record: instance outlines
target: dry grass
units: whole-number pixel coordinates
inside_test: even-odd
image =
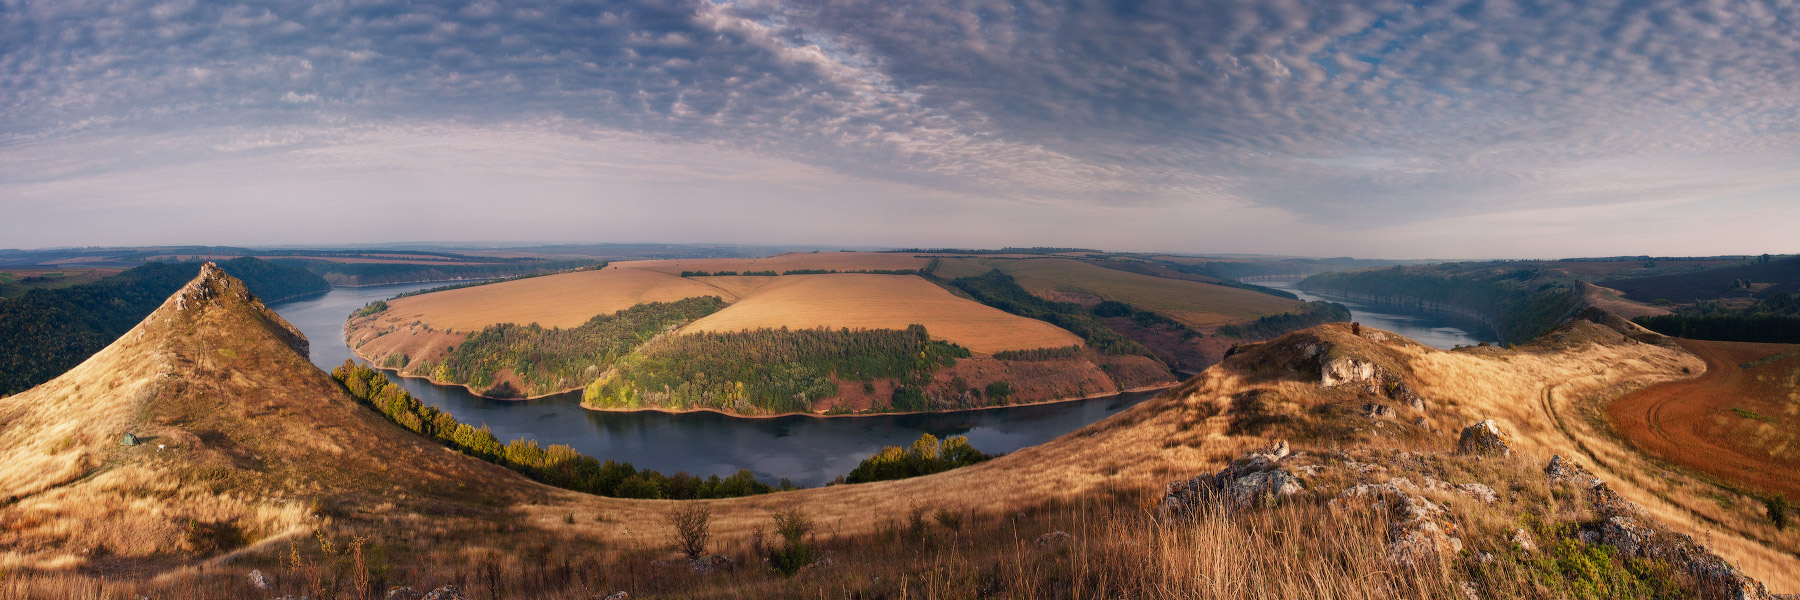
[[[976,275],[998,268],[1014,276],[1021,286],[1042,297],[1054,299],[1053,292],[1090,294],[1157,312],[1193,327],[1212,327],[1292,310],[1299,302],[1262,293],[1191,281],[1160,278],[1114,270],[1071,259],[1051,258],[1012,260],[956,258],[943,260],[937,272],[940,277],[948,279],[960,276]]]
[[[733,331],[760,328],[872,328],[903,329],[912,324],[923,324],[933,337],[962,345],[974,352],[989,354],[1002,350],[1059,347],[1081,344],[1080,337],[1042,321],[1023,318],[953,295],[919,277],[900,275],[832,274],[775,277],[751,295],[721,311],[688,325],[684,332]]]
[[[673,301],[691,297],[722,294],[718,289],[687,279],[647,270],[607,268],[603,270],[575,272],[444,291],[389,301],[389,310],[378,315],[380,324],[403,324],[418,320],[440,329],[471,331],[499,323],[538,324],[545,327],[571,327],[581,325],[596,315],[616,312],[644,302]]]
[[[1584,330],[1522,353],[1488,349],[1444,353],[1368,330],[1361,339],[1336,325],[1251,348],[1174,390],[1094,425],[976,466],[913,479],[708,501],[716,546],[755,565],[751,546],[776,512],[798,508],[818,525],[818,542],[833,560],[788,579],[754,567],[698,578],[680,564],[657,566],[672,555],[663,518],[674,502],[600,498],[554,490],[424,442],[355,405],[300,355],[282,350],[273,317],[219,310],[188,317],[161,310],[142,328],[144,346],[114,345],[81,373],[0,402],[5,456],[27,456],[58,444],[40,433],[57,427],[84,433],[57,453],[81,451],[107,470],[85,479],[47,459],[0,466],[7,495],[24,499],[2,508],[0,597],[119,597],[142,590],[169,597],[240,597],[250,593],[242,576],[252,567],[274,574],[279,592],[350,598],[385,584],[425,586],[456,583],[482,597],[595,597],[626,588],[636,597],[1090,597],[1453,598],[1451,570],[1396,571],[1379,555],[1381,518],[1310,502],[1260,513],[1174,522],[1151,520],[1142,510],[1166,482],[1207,472],[1279,432],[1326,454],[1334,447],[1442,450],[1453,444],[1456,425],[1491,416],[1516,436],[1522,460],[1424,463],[1393,457],[1379,460],[1394,475],[1421,468],[1446,480],[1489,480],[1514,499],[1492,509],[1443,498],[1476,548],[1495,548],[1491,534],[1531,507],[1561,514],[1533,473],[1551,452],[1580,457],[1608,482],[1666,523],[1694,534],[1779,591],[1797,590],[1795,559],[1754,540],[1768,530],[1729,514],[1697,513],[1680,498],[1706,484],[1654,467],[1580,417],[1588,408],[1655,381],[1672,379],[1697,360],[1681,351]],[[1319,388],[1317,363],[1296,359],[1303,344],[1320,343],[1391,368],[1430,399],[1436,432],[1377,425],[1342,413],[1370,397],[1360,390]],[[1240,427],[1237,399],[1260,389],[1302,417],[1267,431]],[[94,556],[81,545],[141,527],[161,554]],[[116,449],[105,418],[128,420],[148,435],[171,439],[173,452]],[[928,523],[929,537],[908,537],[910,516],[920,507],[966,513],[957,532]],[[1040,549],[1034,539],[1053,528],[1075,535],[1069,546]],[[1500,594],[1530,583],[1529,574],[1488,574]],[[362,566],[345,549],[358,537],[371,549]],[[38,413],[58,392],[71,395],[56,412]],[[1306,482],[1314,490],[1346,483],[1320,479]],[[94,407],[97,422],[71,407]],[[232,529],[187,527],[188,520]],[[211,350],[229,344],[235,359]],[[113,387],[153,393],[114,394]]]
[[[718,272],[723,271],[774,271],[779,273],[791,270],[806,270],[811,269],[844,271],[875,270],[914,270],[924,268],[930,259],[918,257],[909,253],[819,252],[806,253],[790,253],[761,258],[673,259],[619,262],[614,264],[625,269],[640,269],[676,275],[684,271]]]

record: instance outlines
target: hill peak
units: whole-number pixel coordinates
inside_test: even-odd
[[[309,342],[302,333],[261,302],[242,281],[229,275],[214,262],[205,262],[196,277],[173,294],[141,324],[139,329],[158,323],[186,323],[192,325],[205,321],[207,316],[221,311],[247,318],[241,319],[228,319],[216,324],[247,325],[262,325],[261,329],[278,338],[283,344],[304,358],[309,356]],[[180,335],[197,331],[190,328],[170,330],[166,334]],[[144,336],[144,331],[133,331],[130,335]]]

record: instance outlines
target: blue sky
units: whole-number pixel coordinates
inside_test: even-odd
[[[874,245],[1076,245],[1112,249],[1416,257],[1461,257],[1800,252],[1800,5],[1770,1],[1676,2],[1037,2],[694,1],[413,3],[380,0],[276,3],[0,1],[0,247],[169,243],[260,244],[444,240],[646,241]]]

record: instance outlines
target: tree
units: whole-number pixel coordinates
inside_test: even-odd
[[[697,503],[680,503],[665,514],[665,518],[671,529],[671,539],[677,549],[690,559],[698,559],[704,555],[710,538],[710,508]]]

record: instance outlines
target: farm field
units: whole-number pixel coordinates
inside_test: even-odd
[[[603,270],[585,271],[531,278],[439,292],[392,300],[384,322],[423,321],[435,327],[465,331],[476,330],[499,323],[538,324],[545,327],[572,327],[584,323],[596,315],[615,312],[646,302],[672,301],[696,296],[719,295],[728,301],[734,301],[717,288],[688,279],[648,270],[607,268]]]
[[[1777,493],[1800,499],[1800,345],[1682,340],[1679,345],[1706,361],[1707,370],[1701,377],[1649,387],[1608,406],[1607,415],[1618,431],[1629,441],[1655,456],[1764,493]]]
[[[913,270],[925,268],[930,258],[921,258],[908,253],[814,252],[810,253],[791,253],[761,258],[682,259],[633,261],[613,263],[622,268],[645,270],[677,275],[684,271],[718,272],[723,271],[774,271],[778,273],[790,270],[814,269],[844,271],[875,270]]]
[[[690,278],[695,280],[728,279],[770,279],[755,292],[727,308],[689,325],[684,332],[729,331],[762,328],[799,328],[829,327],[905,329],[910,324],[924,325],[933,338],[954,342],[978,353],[989,354],[1003,350],[1059,347],[1082,344],[1074,334],[1041,321],[1023,318],[954,295],[920,277],[900,275],[832,274],[731,278]]]
[[[122,269],[110,268],[73,268],[69,269],[17,269],[0,271],[0,297],[14,297],[30,289],[44,288],[54,289],[95,282],[122,272]]]
[[[1053,298],[1053,292],[1095,295],[1102,299],[1123,302],[1162,314],[1192,327],[1212,327],[1285,312],[1299,305],[1297,301],[1251,291],[1191,281],[1160,278],[1114,270],[1071,259],[1052,258],[1023,260],[949,258],[943,259],[935,274],[945,279],[981,274],[997,268],[1013,276],[1021,286],[1042,297]]]

